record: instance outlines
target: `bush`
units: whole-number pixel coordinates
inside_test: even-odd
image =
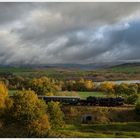
[[[32,121],[28,127],[29,135],[31,137],[43,137],[48,135],[49,133],[49,131],[51,127],[49,122],[48,115],[44,115],[40,117],[36,120]]]
[[[50,117],[50,120],[52,128],[56,128],[63,127],[64,123],[64,114],[61,110],[59,102],[49,102],[48,105],[48,113]]]
[[[128,96],[126,100],[126,103],[129,104],[136,104],[140,99],[140,95],[136,94],[134,94],[129,96]]]

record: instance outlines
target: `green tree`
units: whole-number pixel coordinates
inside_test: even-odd
[[[61,109],[60,107],[60,103],[58,102],[49,102],[48,105],[48,113],[50,117],[50,120],[52,128],[56,128],[63,127],[64,123],[64,114]]]
[[[129,85],[125,83],[121,83],[120,85],[115,85],[114,90],[115,88],[115,94],[118,95],[125,95],[129,94],[128,91],[128,87]]]
[[[136,104],[140,99],[140,95],[138,94],[133,94],[129,96],[128,96],[126,100],[126,103],[129,104]]]

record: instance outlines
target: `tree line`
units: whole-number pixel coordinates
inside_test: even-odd
[[[32,78],[19,76],[12,76],[14,77],[10,77],[7,79],[1,79],[6,85],[10,90],[16,89],[17,90],[33,90],[36,94],[40,95],[53,96],[63,96],[70,95],[66,93],[66,91],[73,91],[74,94],[72,95],[77,95],[76,92],[77,91],[100,91],[105,93],[106,95],[111,96],[121,96],[125,98],[125,102],[131,104],[135,104],[139,98],[140,88],[140,83],[132,84],[123,83],[119,84],[114,84],[113,82],[109,82],[105,81],[98,85],[96,84],[91,80],[89,80],[82,78],[78,80],[66,80],[62,81],[46,77],[46,76],[36,78]],[[65,91],[65,92],[61,92],[61,91]]]

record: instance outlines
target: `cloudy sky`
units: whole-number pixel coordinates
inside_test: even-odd
[[[114,62],[129,61],[140,61],[140,3],[99,3],[95,2],[89,3],[51,3],[47,2],[43,3],[2,3],[1,1],[0,6],[0,64],[43,64],[66,63],[91,63]]]

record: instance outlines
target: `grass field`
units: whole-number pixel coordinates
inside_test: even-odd
[[[105,97],[107,95],[105,93],[101,92],[77,92],[78,96],[79,96],[84,99],[89,96],[101,97]]]
[[[117,67],[110,68],[106,71],[108,71],[108,70],[115,73],[123,73],[132,74],[139,73],[140,71],[140,66],[135,66],[131,67],[130,65],[130,67],[126,66],[117,66],[119,67],[115,66]]]
[[[50,135],[46,137],[61,138],[140,138],[140,122],[138,123],[132,122],[134,123],[120,123],[102,124],[98,124],[90,125],[90,124],[75,126],[77,125],[65,125],[65,127],[64,128],[60,128],[57,130],[52,130],[50,131]],[[25,127],[23,130],[21,126],[9,126],[2,129],[0,127],[0,137],[8,138],[22,138],[26,137],[27,139],[27,133]]]
[[[20,68],[12,67],[0,67],[0,72],[10,72],[14,73],[23,72],[31,72],[34,71],[30,68],[24,68],[18,67]]]
[[[71,91],[66,91],[62,92],[59,93],[65,93],[63,92],[67,93],[67,95],[72,96],[74,92],[76,95],[77,96],[78,96],[82,99],[84,99],[90,96],[100,97],[104,97],[107,95],[105,93],[101,92],[95,92],[97,91],[91,92],[83,92],[79,91],[75,92]]]
[[[116,138],[139,138],[140,136],[140,123],[136,122],[131,123],[131,122],[129,123],[120,123],[102,124],[98,124],[90,125],[88,124],[76,126],[74,125],[67,125],[62,129],[58,130],[59,136],[60,137],[67,137],[84,138]]]
[[[82,99],[84,99],[90,96],[100,97],[104,97],[107,95],[105,93],[101,92],[85,92],[77,91],[79,92],[75,92],[77,96],[78,96]],[[68,96],[72,96],[73,94],[73,92],[71,91],[65,91],[63,92],[64,91],[60,92],[60,97],[62,92],[63,95],[63,93],[67,93]],[[9,95],[13,95],[17,90],[9,90]]]

